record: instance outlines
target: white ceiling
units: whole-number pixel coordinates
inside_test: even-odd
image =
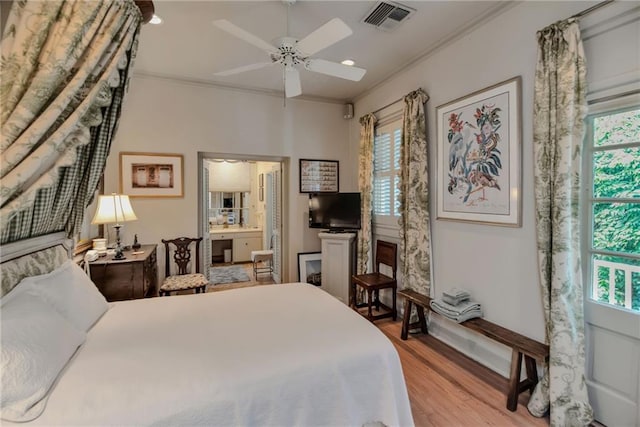
[[[227,77],[214,76],[215,72],[269,60],[267,54],[257,48],[222,31],[212,24],[214,20],[225,19],[269,42],[286,34],[286,6],[280,1],[175,1],[155,0],[156,13],[165,21],[160,25],[147,24],[142,29],[138,53],[134,68],[135,73],[278,93],[283,93],[282,70],[279,64]],[[334,17],[340,17],[353,31],[352,35],[312,56],[340,63],[343,59],[353,59],[357,66],[367,69],[367,73],[359,83],[301,70],[303,97],[328,99],[343,102],[351,100],[370,89],[448,40],[464,35],[465,30],[476,25],[510,3],[499,1],[405,1],[401,2],[417,11],[392,32],[385,32],[361,21],[378,2],[374,1],[299,1],[290,7],[290,34],[300,39]]]

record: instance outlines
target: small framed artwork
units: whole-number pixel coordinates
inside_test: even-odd
[[[145,153],[120,152],[120,192],[131,197],[183,197],[183,156],[179,154]]]
[[[437,219],[473,222],[494,225],[519,227],[521,223],[521,77],[517,77],[476,92],[436,108],[437,136]]]
[[[264,187],[260,187],[259,190],[259,201],[264,201]]]
[[[312,284],[316,286],[321,286],[321,252],[308,252],[304,253],[298,253],[298,279],[300,282]]]
[[[264,174],[262,173],[260,174],[259,175],[259,187],[264,187]]]
[[[300,159],[299,169],[300,177],[300,193],[339,192],[339,162],[330,160],[320,160]]]

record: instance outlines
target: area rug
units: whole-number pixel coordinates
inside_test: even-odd
[[[231,283],[238,282],[246,282],[251,280],[244,267],[240,266],[229,266],[227,267],[215,267],[210,269],[210,283],[213,284]]]

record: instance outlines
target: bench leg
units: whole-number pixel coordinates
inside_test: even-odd
[[[512,353],[511,369],[509,383],[509,388],[507,398],[507,409],[513,412],[516,411],[518,402],[519,388],[521,370],[522,360],[522,353],[513,348]]]
[[[405,298],[404,305],[404,311],[402,327],[401,332],[401,338],[402,340],[406,340],[408,336],[409,325],[412,305],[412,302],[407,298]]]
[[[525,366],[528,380],[529,384],[529,390],[532,394],[538,381],[537,368],[535,359],[529,356],[525,356]]]
[[[416,305],[419,322],[420,327],[423,334],[428,334],[428,331],[423,307],[419,305]]]

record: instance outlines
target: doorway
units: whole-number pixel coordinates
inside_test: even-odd
[[[203,238],[202,264],[206,275],[213,283],[222,284],[232,280],[240,286],[260,282],[280,283],[283,279],[287,249],[283,235],[282,225],[285,219],[285,205],[287,201],[283,191],[288,163],[286,158],[267,156],[249,156],[233,154],[198,152],[199,178],[198,205],[200,234]],[[252,252],[261,250],[273,250],[273,274],[258,275],[258,281],[253,273]],[[222,275],[223,281],[219,281]]]

